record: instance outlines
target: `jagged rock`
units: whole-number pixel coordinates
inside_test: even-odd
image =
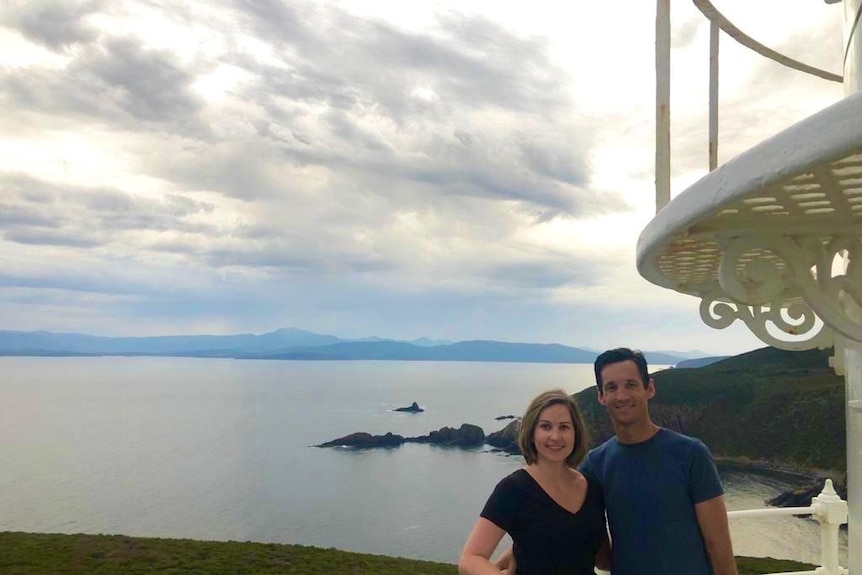
[[[469,446],[482,444],[485,440],[485,434],[481,427],[475,425],[464,423],[457,429],[448,426],[435,431],[430,432],[428,436],[422,436],[414,438],[408,438],[407,441],[421,443],[427,443],[443,445]]]
[[[406,438],[389,432],[384,435],[373,435],[363,432],[359,432],[317,445],[316,447],[348,447],[365,448],[388,447],[398,446],[406,442],[458,446],[474,446],[484,444],[485,434],[481,427],[475,425],[464,423],[457,429],[450,427],[444,427],[425,436],[413,437]]]
[[[797,488],[787,492],[782,493],[775,497],[766,501],[766,504],[775,507],[806,507],[810,505],[812,498],[818,495],[822,490],[825,483],[825,478],[809,485]],[[842,499],[847,500],[846,486],[836,482],[834,485],[835,490]]]
[[[405,407],[400,407],[393,410],[399,412],[419,413],[424,412],[424,409],[419,406],[417,402],[412,402],[411,406]]]
[[[331,441],[320,444],[314,447],[353,447],[362,448],[391,447],[398,446],[404,443],[405,437],[388,432],[384,435],[373,435],[363,432],[357,432]]]
[[[517,445],[517,436],[520,425],[520,420],[516,419],[507,424],[502,430],[489,434],[486,440],[487,443],[507,453],[514,454],[520,454],[520,450]]]

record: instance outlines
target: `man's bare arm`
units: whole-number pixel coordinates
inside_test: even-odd
[[[722,495],[714,498],[695,504],[696,518],[705,542],[706,548],[714,575],[738,575],[737,567],[733,553],[725,504]]]

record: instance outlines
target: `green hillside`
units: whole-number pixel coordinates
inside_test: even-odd
[[[717,457],[748,458],[779,466],[846,471],[846,458],[844,380],[829,367],[828,360],[833,350],[812,350],[801,352],[788,352],[766,347],[700,368],[667,370],[653,374],[658,392],[650,404],[652,418],[658,424],[702,439]],[[592,387],[576,395],[593,435],[593,443],[597,444],[613,435],[605,410],[596,400],[596,388]]]

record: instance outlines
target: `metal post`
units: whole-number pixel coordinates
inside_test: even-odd
[[[848,566],[851,573],[862,573],[862,414],[860,402],[862,398],[862,343],[839,338],[836,346],[843,344],[843,359],[845,374],[845,386],[847,403],[846,414],[847,452],[847,479],[849,512],[848,531]]]
[[[847,479],[849,512],[848,531],[848,565],[850,573],[862,575],[862,343],[849,341],[838,337],[835,346],[837,354],[842,354],[845,371],[845,388],[848,405],[846,411],[847,455]],[[862,8],[862,0],[844,0],[844,39],[845,43],[844,74],[844,91],[846,96],[859,91],[862,76],[862,35],[858,25],[859,13]]]
[[[827,479],[823,489],[820,494],[812,499],[812,506],[816,508],[814,515],[821,525],[821,568],[816,571],[823,575],[842,575],[842,570],[839,564],[838,546],[839,542],[839,526],[846,522],[848,514],[847,503],[840,499],[834,489],[831,479]]]
[[[718,149],[718,108],[719,94],[718,90],[719,72],[719,36],[720,30],[717,21],[710,21],[709,92],[709,170],[712,171],[717,167]]]
[[[656,213],[669,203],[670,199],[670,0],[657,0],[656,31],[655,61],[656,71],[656,145],[655,168],[656,200]]]

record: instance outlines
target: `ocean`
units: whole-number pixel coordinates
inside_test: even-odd
[[[76,358],[0,357],[0,530],[69,533],[107,533],[140,536],[292,543],[455,563],[466,536],[496,482],[522,464],[519,458],[490,452],[490,448],[464,449],[414,444],[375,450],[320,449],[311,446],[357,431],[417,436],[447,426],[476,423],[488,433],[506,426],[496,416],[519,415],[536,393],[556,386],[574,392],[593,386],[592,365],[367,361],[322,362],[132,357]],[[819,562],[818,524],[806,518],[783,517],[766,520],[733,520],[731,527],[736,554]],[[783,475],[721,468],[729,509],[761,507],[764,500],[796,485],[795,480]],[[419,415],[392,411],[415,401],[427,410]]]

